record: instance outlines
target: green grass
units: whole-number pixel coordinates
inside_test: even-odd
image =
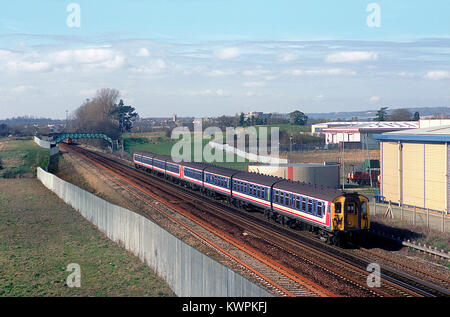
[[[2,139],[0,141],[2,145],[0,152],[0,159],[2,162],[3,168],[0,172],[0,178],[11,178],[27,176],[34,176],[36,172],[37,167],[45,168],[48,164],[49,156],[49,150],[40,147],[31,140],[8,140]]]
[[[173,293],[163,280],[157,277],[153,271],[136,257],[107,238],[77,212],[44,187],[37,179],[0,179],[0,296],[150,296],[173,296]],[[66,285],[66,280],[70,273],[65,270],[70,263],[78,263],[81,269],[81,288],[71,288]]]

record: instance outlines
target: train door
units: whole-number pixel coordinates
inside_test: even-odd
[[[334,200],[331,217],[332,217],[332,230],[342,231],[345,230],[344,225],[345,221],[344,212],[344,205],[345,199],[342,195],[340,197]]]
[[[358,208],[357,202],[354,201],[347,198],[344,205],[344,211],[346,216],[345,219],[345,227],[348,229],[355,229],[360,227],[360,214]]]

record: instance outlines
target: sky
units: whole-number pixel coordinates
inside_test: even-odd
[[[275,112],[290,112],[297,109],[308,113],[315,112],[351,111],[375,109],[385,106],[392,108],[450,106],[450,1],[385,0],[381,1],[347,0],[298,1],[288,0],[149,0],[107,1],[19,0],[7,2],[2,0],[0,10],[0,119],[16,116],[29,115],[41,117],[65,118],[66,111],[73,112],[85,99],[94,97],[98,88],[118,88],[125,104],[134,106],[142,117],[192,116],[201,117],[252,111]]]

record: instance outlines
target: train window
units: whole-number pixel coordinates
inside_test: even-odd
[[[261,189],[258,185],[257,190],[257,197],[261,197]]]
[[[302,199],[302,211],[307,211],[307,200],[304,196]]]
[[[273,201],[277,203],[278,203],[279,196],[278,191],[275,190],[274,193],[274,197]]]
[[[317,205],[317,216],[321,217],[322,215],[322,202],[318,202]]]
[[[367,213],[367,204],[366,202],[362,202],[361,205],[361,211],[362,215],[366,215]]]
[[[298,196],[296,196],[295,203],[296,201],[295,205],[295,209],[300,210],[300,197]]]
[[[348,214],[349,213],[354,213],[355,211],[355,203],[347,203],[345,206],[347,207],[345,208]]]
[[[336,202],[338,203],[335,203],[335,213],[341,213],[342,207],[341,203],[340,202]]]
[[[308,213],[312,213],[313,205],[312,200],[308,199],[308,211],[307,209]]]

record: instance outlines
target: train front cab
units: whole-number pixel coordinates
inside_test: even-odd
[[[359,239],[361,235],[366,233],[370,226],[369,200],[365,196],[356,194],[345,194],[334,198],[331,217],[332,221],[332,229],[335,233],[337,238],[347,241],[354,241]]]

